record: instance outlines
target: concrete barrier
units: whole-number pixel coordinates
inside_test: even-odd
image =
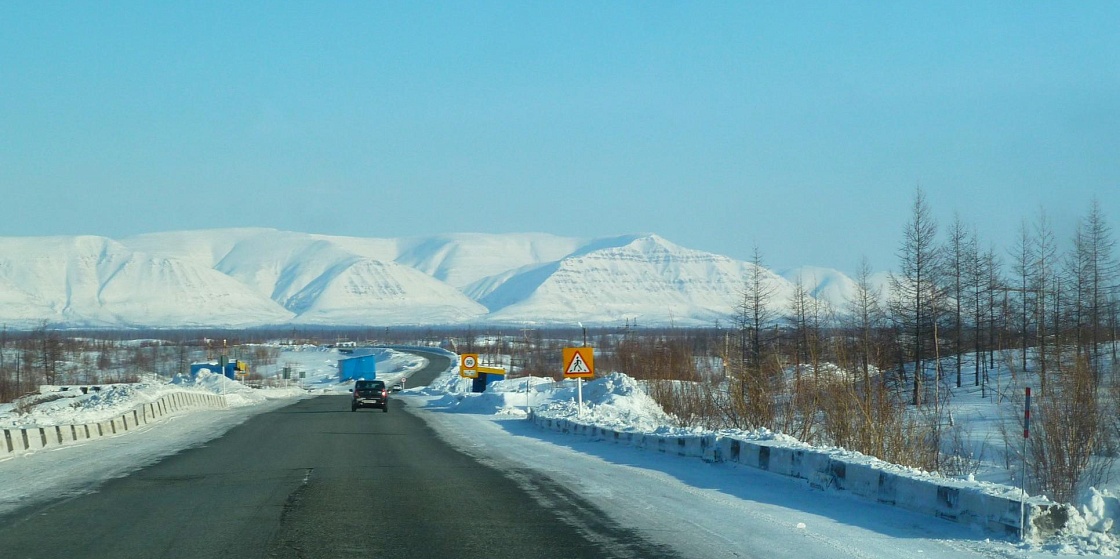
[[[23,439],[25,448],[30,451],[33,451],[41,449],[45,446],[41,428],[26,428],[21,430],[21,435]]]
[[[780,475],[791,477],[800,477],[800,456],[798,456],[798,451],[786,447],[765,445],[768,452],[767,470]]]
[[[61,436],[59,427],[57,426],[52,426],[40,428],[44,447],[53,447],[61,445]]]
[[[620,432],[563,418],[551,418],[530,414],[529,420],[543,429],[605,440],[646,450],[686,457],[697,457],[709,462],[731,462],[789,477],[806,480],[810,486],[824,490],[845,491],[866,499],[954,522],[975,525],[1002,535],[1015,535],[1020,531],[1020,501],[990,494],[963,481],[912,476],[885,470],[890,464],[851,460],[807,447],[791,446],[769,441],[750,441],[719,435],[658,435],[634,432]],[[1027,501],[1028,529],[1037,536],[1049,535],[1061,530],[1068,515],[1062,505],[1051,504],[1039,498]]]
[[[879,471],[866,464],[845,463],[845,474],[842,483],[843,489],[865,498],[872,499],[876,498],[879,481]]]
[[[124,434],[155,422],[173,413],[196,409],[227,409],[228,404],[224,396],[194,392],[177,392],[160,397],[156,401],[140,405],[116,417],[99,422],[86,424],[69,424],[35,427],[0,429],[0,459],[8,458],[19,454],[68,445],[110,436]],[[588,426],[579,425],[586,430]]]
[[[3,440],[0,440],[0,456],[8,456],[26,451],[23,441],[21,430],[17,429],[5,429],[3,432]]]

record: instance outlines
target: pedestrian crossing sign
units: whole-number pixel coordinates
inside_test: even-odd
[[[594,355],[592,347],[563,348],[564,378],[594,378]]]

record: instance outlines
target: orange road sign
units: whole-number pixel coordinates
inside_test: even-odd
[[[594,378],[594,353],[592,347],[563,348],[564,378]]]

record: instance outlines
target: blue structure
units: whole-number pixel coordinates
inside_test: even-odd
[[[376,355],[364,355],[338,360],[339,378],[340,382],[355,380],[372,380],[376,379]]]
[[[220,373],[232,380],[237,380],[236,376],[238,372],[248,372],[248,365],[245,361],[236,360],[225,363],[223,371],[223,364],[216,362],[196,363],[190,364],[190,373],[193,378],[202,370],[207,370],[214,373]]]
[[[485,392],[489,385],[494,382],[505,379],[504,374],[484,373],[479,373],[478,377],[472,380],[471,391],[475,393]]]

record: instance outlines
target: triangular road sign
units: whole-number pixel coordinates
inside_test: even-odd
[[[590,373],[591,371],[584,361],[581,355],[577,351],[565,370],[565,374],[583,374]]]
[[[565,367],[563,373],[566,378],[590,378],[594,377],[593,347],[580,347],[578,348],[564,348],[563,353]]]

